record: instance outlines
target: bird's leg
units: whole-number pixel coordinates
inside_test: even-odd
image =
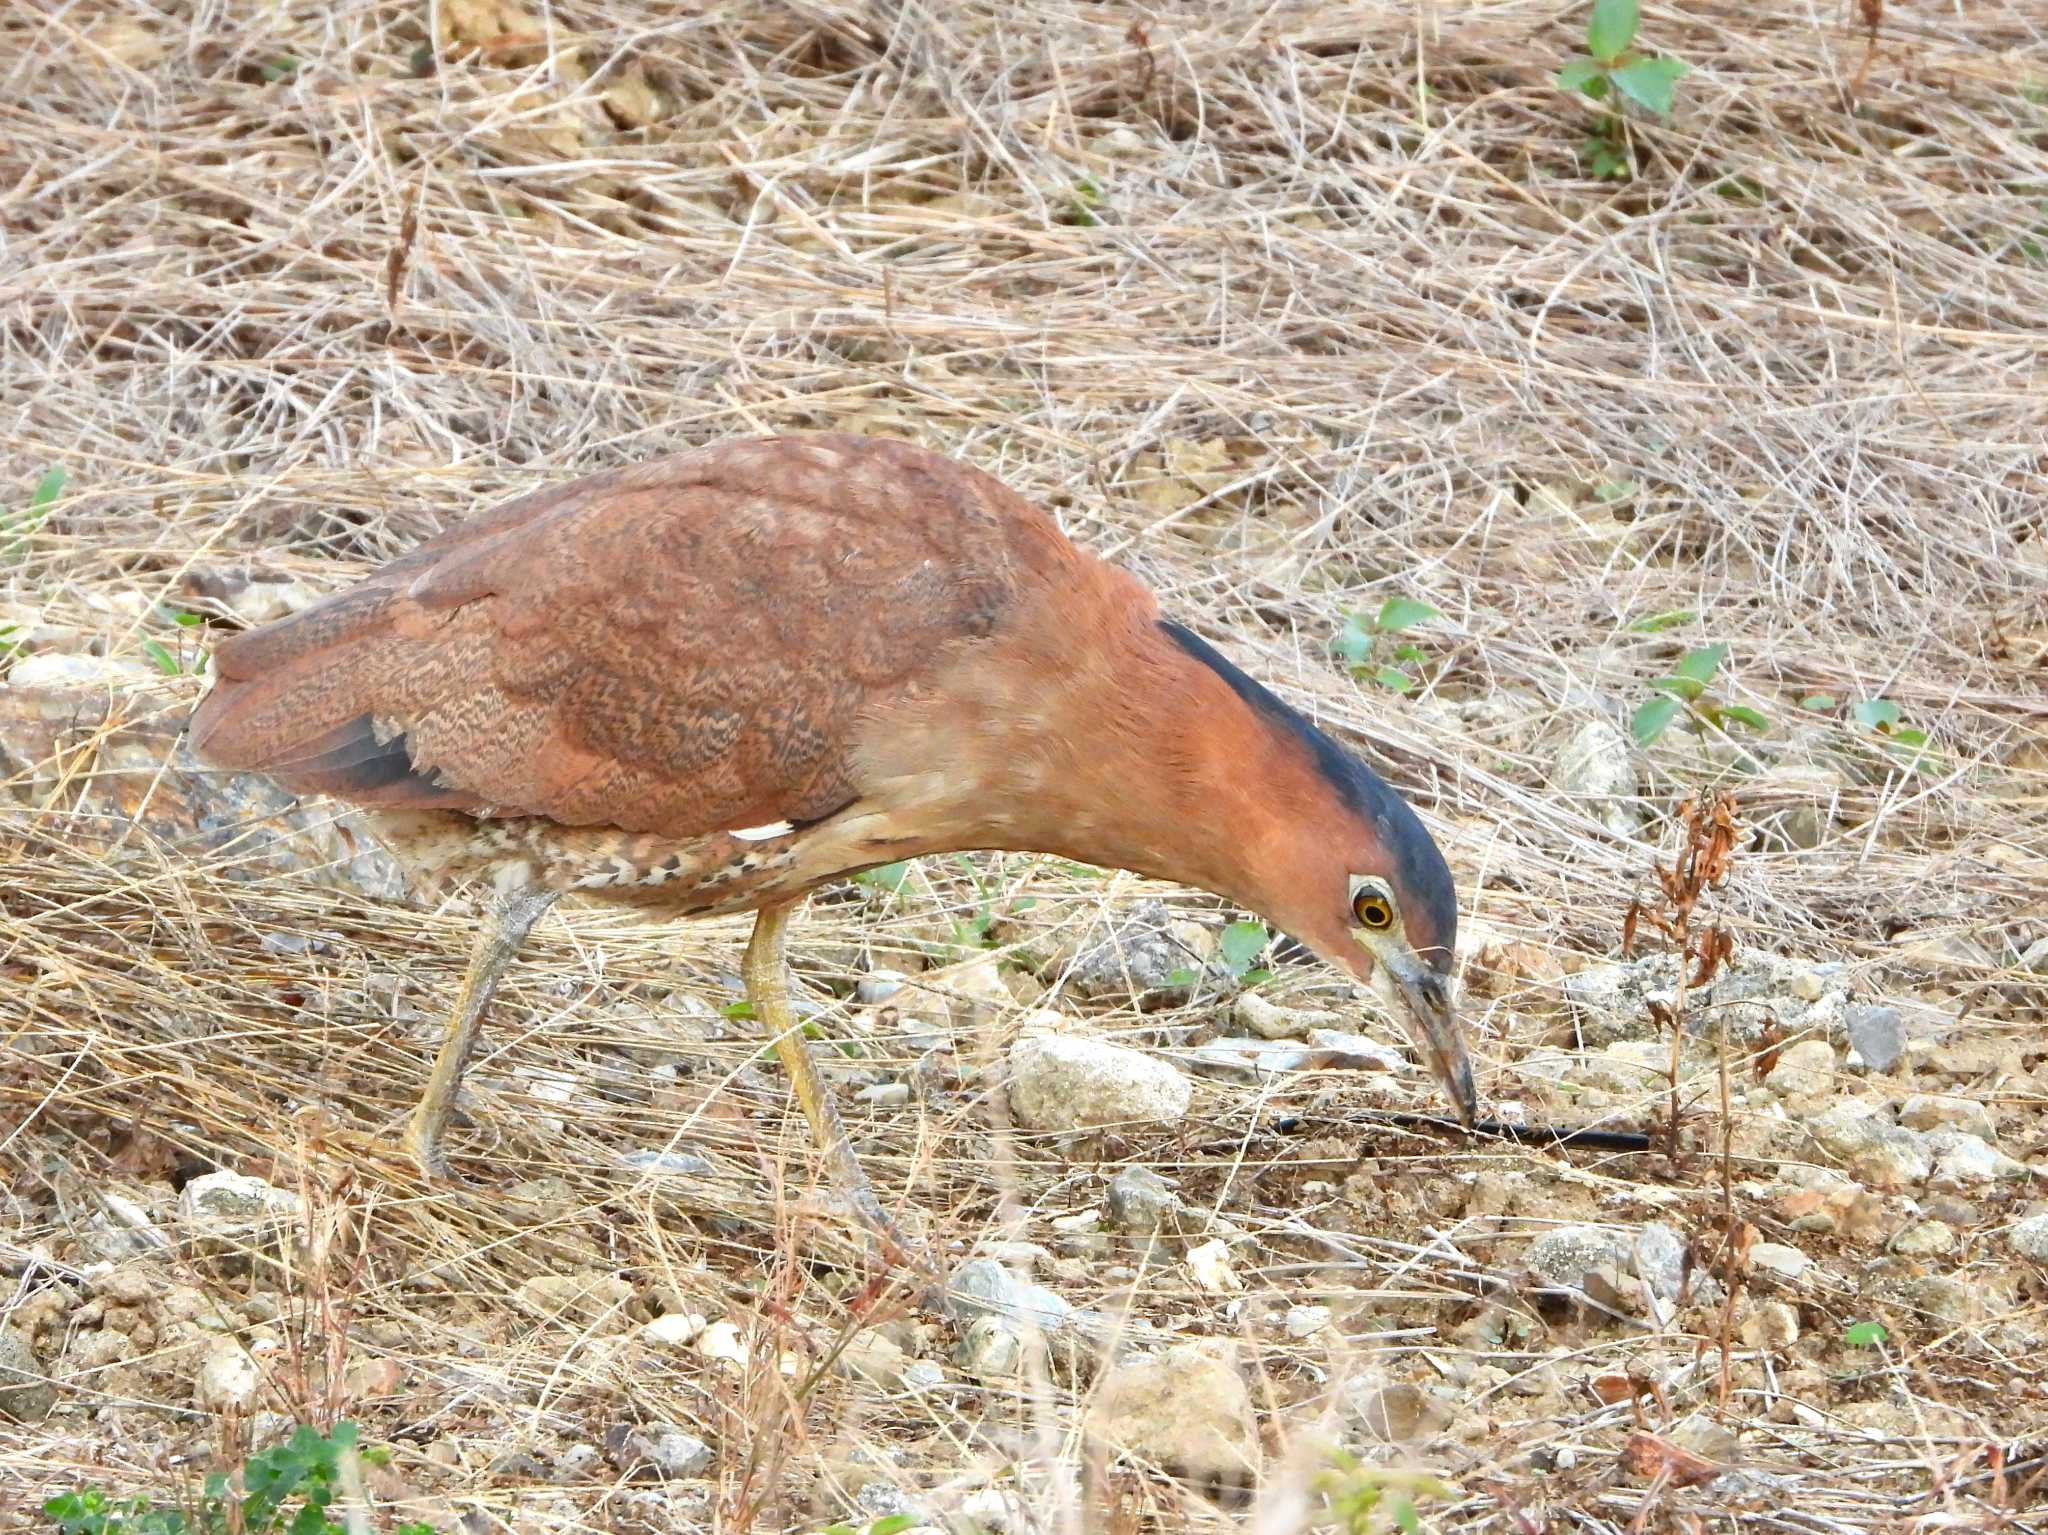
[[[792,1005],[784,948],[787,923],[795,902],[761,907],[743,960],[742,971],[746,992],[788,1075],[831,1178],[892,1261],[925,1268],[915,1249],[905,1240],[882,1207],[858,1161],[829,1092],[803,1035]]]
[[[500,980],[537,921],[557,899],[557,892],[528,886],[500,895],[488,906],[438,1057],[405,1136],[406,1146],[419,1168],[430,1178],[445,1179],[450,1173],[441,1142],[485,1011]]]

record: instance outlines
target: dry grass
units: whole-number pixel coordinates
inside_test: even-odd
[[[1888,8],[1873,55],[1843,7],[1655,6],[1644,39],[1693,62],[1672,123],[1635,125],[1636,178],[1595,184],[1575,164],[1587,113],[1551,85],[1578,25],[1554,5],[859,6],[285,0],[265,7],[28,0],[0,25],[0,501],[17,508],[49,464],[69,479],[46,522],[10,528],[6,599],[123,657],[179,640],[156,606],[251,565],[328,590],[473,507],[571,474],[735,433],[832,427],[908,434],[1001,473],[1324,721],[1361,736],[1444,837],[1472,921],[1559,956],[1605,955],[1687,788],[1725,780],[1757,824],[1820,799],[1819,843],[1747,852],[1717,911],[1742,944],[1842,962],[2001,1067],[1973,1083],[2015,1156],[2042,1148],[2041,1009],[2014,958],[2048,929],[2048,686],[2048,21],[2027,2]],[[547,921],[499,1004],[464,1160],[484,1189],[423,1188],[390,1149],[461,964],[467,917],[371,902],[137,832],[110,853],[25,779],[0,852],[0,1133],[18,1233],[55,1261],[94,1193],[216,1163],[307,1187],[354,1237],[299,1289],[356,1273],[354,1358],[397,1362],[352,1401],[432,1506],[483,1510],[486,1528],[610,1528],[679,1517],[604,1485],[490,1474],[492,1456],[650,1417],[695,1424],[720,1450],[702,1523],[812,1528],[845,1514],[864,1454],[886,1450],[918,1487],[1016,1486],[1047,1528],[1234,1527],[1247,1517],[1128,1471],[1076,1492],[1086,1374],[916,1398],[812,1370],[858,1321],[859,1275],[790,1256],[847,1252],[801,1197],[805,1146],[743,1028],[679,1046],[685,1000],[729,998],[740,925],[656,929],[598,912]],[[1808,1416],[1787,1415],[1771,1362],[1744,1356],[1731,1411],[1758,1477],[1660,1488],[1617,1462],[1634,1420],[1581,1383],[1623,1365],[1658,1383],[1673,1414],[1713,1402],[1715,1332],[1690,1311],[1659,1329],[1487,1301],[1544,1329],[1545,1385],[1463,1387],[1449,1433],[1399,1450],[1461,1483],[1438,1529],[1691,1529],[1717,1515],[1785,1531],[1996,1525],[2044,1454],[2039,1289],[1996,1238],[2018,1204],[1986,1196],[1981,1228],[1932,1269],[2032,1300],[1952,1327],[1882,1308],[1896,1259],[1849,1254],[1868,1280],[1802,1300],[1811,1334],[1884,1310],[1896,1333],[1887,1361],[1810,1348]],[[1252,1234],[1231,1305],[1169,1267],[1124,1280],[1093,1259],[1058,1272],[1071,1299],[1246,1343],[1275,1452],[1260,1528],[1292,1528],[1297,1463],[1335,1373],[1426,1380],[1471,1364],[1472,1318],[1541,1220],[1466,1212],[1472,1173],[1530,1175],[1562,1215],[1673,1219],[1710,1254],[1720,1228],[1714,1170],[1446,1147],[1345,1124],[1370,1089],[1331,1075],[1271,1091],[1205,1085],[1184,1133],[1127,1145]],[[1018,1012],[947,997],[941,971],[912,1005],[959,1026],[963,1070],[922,1109],[856,1113],[871,1169],[952,1253],[1096,1202],[1100,1169],[991,1132],[976,1064]],[[1622,836],[1549,783],[1558,744],[1589,717],[1623,719],[1685,643],[1729,641],[1729,693],[1774,722],[1747,754],[1671,732],[1647,757],[1645,834]],[[98,1411],[0,1435],[0,1473],[18,1487],[155,1485],[218,1426],[86,1376],[70,1383]],[[522,1312],[522,1281],[583,1268],[750,1322],[761,1366],[738,1375]],[[817,902],[799,937],[798,969],[826,979],[915,951],[975,897],[961,870],[935,866],[890,901]],[[1399,592],[1439,606],[1423,687],[1405,699],[1349,680],[1328,656],[1345,616]],[[1093,929],[1137,887],[1017,857],[980,865],[1017,942]],[[1932,772],[1893,772],[1810,694],[1895,700],[1940,752]],[[1517,1061],[1548,1026],[1513,993],[1473,1005],[1489,1096],[1534,1094]],[[620,1180],[619,1154],[674,1145],[714,1159],[701,1184]],[[1338,1307],[1342,1344],[1277,1337],[1264,1308],[1322,1297]],[[1202,1007],[1176,1017],[1099,1014],[1097,1027],[1159,1033],[1203,1024]],[[1283,1112],[1313,1120],[1312,1157],[1273,1128]],[[690,1070],[651,1091],[645,1067],[673,1050]],[[1680,607],[1700,617],[1659,635],[1629,624]],[[550,1071],[580,1084],[572,1106],[546,1101]],[[437,17],[440,67],[416,69]]]

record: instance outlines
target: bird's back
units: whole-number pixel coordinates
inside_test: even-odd
[[[733,441],[524,496],[449,530],[301,614],[227,640],[214,653],[215,682],[191,724],[196,751],[217,765],[264,771],[291,787],[390,810],[441,810],[687,837],[770,822],[803,823],[832,815],[860,795],[852,747],[863,724],[915,695],[944,665],[1092,565],[1044,514],[983,473],[901,441],[824,435]]]

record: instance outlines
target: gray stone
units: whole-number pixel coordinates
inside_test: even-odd
[[[1162,901],[1139,901],[1114,922],[1108,937],[1081,950],[1064,972],[1064,985],[1083,999],[1134,999],[1147,1006],[1187,1000],[1207,961],[1174,933],[1175,919]]]
[[[1890,1123],[1880,1112],[1872,1112],[1867,1105],[1852,1102],[1837,1104],[1809,1123],[1809,1133],[1821,1148],[1844,1163],[1853,1177],[1868,1185],[1885,1188],[1900,1188],[1919,1184],[1932,1174],[1933,1153],[1922,1135]]]
[[[2048,1264],[2048,1213],[2025,1217],[2014,1223],[2007,1232],[2007,1241],[2014,1251],[2022,1257]]]
[[[54,1408],[58,1395],[41,1362],[27,1341],[11,1330],[0,1329],[0,1414],[24,1424],[40,1423]]]
[[[604,1457],[598,1446],[586,1443],[576,1443],[568,1446],[554,1458],[554,1467],[557,1477],[563,1482],[572,1484],[592,1479]]]
[[[705,1442],[671,1422],[657,1421],[642,1425],[617,1425],[604,1434],[604,1448],[608,1461],[623,1475],[650,1475],[667,1481],[701,1476],[713,1464],[714,1452]]]
[[[1175,1123],[1186,1116],[1192,1099],[1189,1080],[1170,1063],[1138,1051],[1076,1036],[1047,1035],[1019,1040],[1008,1052],[1010,1106],[1019,1123],[1033,1131],[1076,1132],[1133,1124]]]
[[[701,1155],[685,1152],[647,1150],[627,1153],[618,1158],[620,1171],[637,1176],[701,1178],[716,1175],[716,1165]]]
[[[983,1316],[1031,1325],[1051,1334],[1072,1319],[1073,1307],[1058,1294],[1042,1286],[1017,1278],[1004,1264],[994,1259],[981,1257],[960,1265],[946,1285],[946,1308],[960,1318]]]
[[[1644,1224],[1633,1240],[1631,1258],[1633,1271],[1649,1288],[1651,1293],[1664,1300],[1676,1300],[1683,1286],[1686,1250],[1684,1241],[1673,1228],[1661,1221]]]
[[[1297,1340],[1304,1340],[1326,1330],[1331,1320],[1330,1307],[1319,1305],[1297,1305],[1288,1309],[1283,1321],[1283,1328],[1288,1337]]]
[[[1122,1169],[1108,1184],[1104,1201],[1112,1225],[1130,1235],[1150,1236],[1170,1227],[1181,1209],[1181,1201],[1170,1183],[1153,1169],[1134,1165]]]
[[[1587,721],[1560,749],[1553,764],[1552,781],[1560,795],[1586,800],[1581,811],[1617,836],[1633,839],[1640,831],[1637,766],[1631,740],[1611,722],[1598,718]]]
[[[854,1502],[869,1519],[896,1518],[918,1518],[922,1516],[922,1505],[902,1488],[886,1480],[877,1479],[865,1482],[855,1494]]]
[[[860,978],[855,987],[856,998],[861,1004],[872,1006],[891,999],[909,984],[910,976],[900,970],[876,968]]]
[[[1857,1005],[1846,1009],[1844,1021],[1853,1056],[1852,1064],[1858,1061],[1868,1069],[1881,1072],[1888,1071],[1896,1064],[1906,1047],[1906,1032],[1900,1009],[1887,1005]]]
[[[1588,1225],[1570,1225],[1543,1232],[1529,1244],[1522,1261],[1531,1272],[1559,1288],[1582,1289],[1587,1277],[1601,1265],[1625,1265],[1629,1258],[1629,1243],[1612,1229]]]
[[[1890,1251],[1898,1255],[1916,1257],[1937,1256],[1951,1251],[1956,1246],[1956,1233],[1947,1224],[1938,1220],[1917,1222],[1901,1230],[1889,1243]]]

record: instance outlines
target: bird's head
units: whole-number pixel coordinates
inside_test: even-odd
[[[1452,971],[1456,944],[1457,905],[1450,873],[1439,849],[1410,807],[1362,765],[1351,760],[1356,786],[1372,790],[1337,804],[1334,823],[1317,828],[1297,848],[1289,889],[1269,903],[1287,908],[1269,915],[1328,961],[1366,984],[1402,1023],[1447,1094],[1461,1122],[1470,1127],[1476,1116],[1476,1091],[1466,1043],[1454,1011]]]
[[[1165,629],[1178,646],[1228,685],[1259,722],[1247,759],[1264,759],[1256,772],[1246,760],[1225,771],[1245,793],[1237,821],[1250,843],[1238,851],[1240,882],[1219,879],[1212,888],[1236,887],[1248,904],[1337,967],[1365,983],[1401,1020],[1466,1126],[1476,1119],[1476,1092],[1468,1051],[1454,1011],[1452,977],[1456,945],[1457,897],[1449,866],[1412,806],[1358,758],[1178,624]]]

